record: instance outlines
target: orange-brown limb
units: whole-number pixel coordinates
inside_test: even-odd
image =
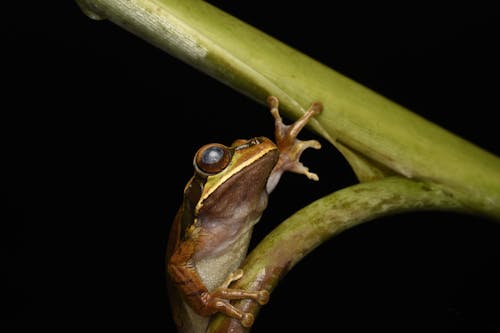
[[[269,298],[269,294],[266,290],[256,291],[250,291],[228,288],[228,285],[233,281],[242,277],[243,273],[240,269],[230,275],[220,287],[211,292],[207,289],[196,270],[191,258],[193,247],[191,242],[187,241],[177,248],[169,260],[168,270],[172,280],[176,285],[187,304],[199,315],[206,316],[219,312],[239,320],[243,326],[248,327],[252,325],[254,318],[252,314],[246,313],[236,308],[228,302],[231,300],[251,299],[256,301],[260,304],[266,304]]]

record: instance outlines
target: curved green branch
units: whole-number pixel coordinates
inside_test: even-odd
[[[290,269],[306,255],[327,239],[349,228],[378,217],[392,214],[418,210],[440,210],[467,211],[463,204],[441,186],[417,181],[408,180],[401,177],[388,177],[381,180],[367,182],[345,188],[314,202],[296,213],[282,223],[262,240],[259,244],[247,257],[242,267],[245,273],[243,277],[230,287],[248,290],[258,290],[265,289],[271,292],[278,283]],[[219,314],[213,319],[208,331],[214,333],[231,332],[235,333],[245,331],[238,321]],[[246,300],[238,302],[237,306],[246,312],[252,312],[256,317],[260,307],[257,303]]]

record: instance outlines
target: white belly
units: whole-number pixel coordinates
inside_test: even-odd
[[[250,231],[246,232],[236,241],[232,244],[221,254],[217,256],[204,258],[196,262],[195,266],[203,282],[209,291],[212,291],[221,285],[229,274],[235,271],[240,265],[246,255],[252,232]]]

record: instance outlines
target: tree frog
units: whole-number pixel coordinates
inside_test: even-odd
[[[276,186],[283,172],[290,171],[305,175],[312,180],[318,180],[318,176],[307,169],[299,160],[301,153],[307,148],[311,147],[317,149],[321,147],[317,140],[302,141],[297,139],[298,134],[311,117],[322,111],[321,103],[313,103],[301,118],[291,125],[284,125],[278,110],[278,99],[270,95],[268,103],[275,121],[275,135],[276,143],[265,137],[256,137],[249,140],[238,139],[229,147],[217,143],[205,145],[198,150],[194,158],[194,175],[185,186],[183,200],[171,228],[167,249],[167,265],[169,293],[176,323],[180,332],[205,332],[210,315],[219,312],[239,320],[243,326],[250,327],[254,319],[250,313],[244,313],[232,305],[229,300],[250,299],[265,305],[270,295],[266,290],[241,290],[229,288],[229,284],[242,277],[243,271],[238,268],[246,254],[253,227],[259,220],[268,202],[268,196]]]

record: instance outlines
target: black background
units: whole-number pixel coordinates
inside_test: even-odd
[[[198,147],[209,142],[231,143],[233,139],[261,135],[272,136],[272,120],[265,108],[179,61],[107,21],[95,22],[84,16],[73,2],[53,2],[48,7],[11,10],[4,33],[7,43],[4,79],[6,83],[8,147],[12,147],[12,179],[18,195],[14,212],[26,222],[22,232],[15,233],[16,250],[7,253],[26,254],[8,260],[14,296],[10,305],[18,328],[25,326],[69,332],[79,329],[136,330],[143,332],[174,332],[164,285],[164,253],[169,226],[181,201],[182,188],[192,174],[191,158]],[[499,283],[500,225],[487,219],[449,213],[421,212],[379,219],[346,232],[325,243],[296,266],[277,288],[255,324],[254,332],[300,329],[342,332],[379,331],[491,332],[500,330]],[[493,9],[461,5],[439,6],[417,2],[395,5],[352,3],[348,5],[326,2],[210,1],[223,9],[438,124],[496,154],[500,154],[498,135],[499,20]],[[271,197],[270,205],[254,233],[255,242],[291,213],[326,194],[356,182],[345,160],[323,140],[324,149],[305,153],[302,160],[322,179],[316,184],[302,176],[286,175]],[[302,138],[314,138],[313,134],[304,131]]]

